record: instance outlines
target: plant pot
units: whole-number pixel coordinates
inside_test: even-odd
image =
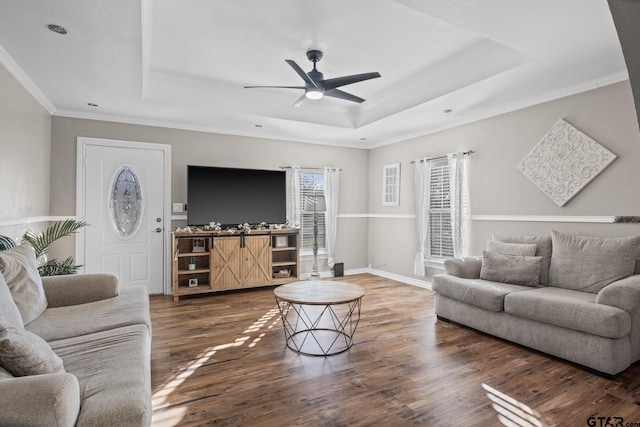
[[[196,268],[196,264],[188,264],[188,270],[195,270]]]

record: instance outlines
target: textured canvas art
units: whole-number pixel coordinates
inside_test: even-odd
[[[616,158],[614,154],[598,143],[564,120],[560,119],[521,162],[518,166],[522,173],[559,206],[563,206],[611,163]]]

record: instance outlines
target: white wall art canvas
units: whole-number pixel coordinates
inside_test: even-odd
[[[522,173],[559,206],[563,206],[611,163],[615,160],[616,156],[600,144],[561,118],[525,157],[518,166]]]

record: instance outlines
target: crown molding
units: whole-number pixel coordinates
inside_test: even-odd
[[[55,113],[56,109],[52,102],[48,98],[31,79],[5,49],[1,44],[0,47],[0,62],[7,70],[23,87],[48,113],[52,115]]]

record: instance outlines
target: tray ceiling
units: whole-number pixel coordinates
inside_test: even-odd
[[[544,0],[532,2],[489,0],[473,2],[462,0],[342,0],[214,1],[195,0],[177,1],[161,0],[90,2],[79,0],[59,0],[39,3],[5,0],[0,5],[0,60],[55,115],[138,123],[259,137],[368,148],[403,140],[627,78],[626,67],[606,0]],[[326,98],[292,107],[303,91],[287,89],[243,89],[245,85],[299,85],[303,82],[283,60],[293,59],[307,72],[313,67],[304,54],[310,48],[323,50],[325,56],[317,65],[327,78],[376,71],[383,77],[343,87],[349,92],[368,100],[361,104]],[[55,34],[46,28],[51,22],[67,28],[68,35]]]

